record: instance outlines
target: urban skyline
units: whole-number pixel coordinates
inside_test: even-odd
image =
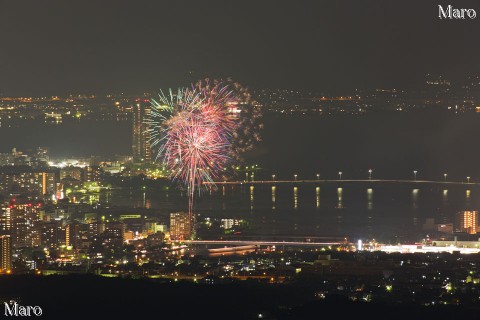
[[[430,1],[382,1],[378,0],[304,1],[279,0],[253,1],[148,1],[20,0],[0,3],[0,124],[0,312],[6,316],[42,316],[46,318],[99,319],[154,317],[226,319],[309,319],[327,316],[343,319],[356,317],[430,319],[477,319],[480,302],[480,148],[480,75],[477,13],[480,7],[476,0],[458,0],[455,5]]]

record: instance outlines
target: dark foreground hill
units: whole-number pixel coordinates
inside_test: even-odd
[[[479,319],[480,310],[455,306],[426,307],[407,305],[389,305],[373,303],[352,302],[345,298],[336,296],[317,301],[306,287],[297,285],[272,285],[249,282],[210,285],[189,283],[159,283],[148,280],[109,278],[85,275],[39,277],[27,276],[0,277],[0,296],[3,300],[16,299],[23,305],[41,306],[44,319],[139,319],[143,318],[162,319],[322,319],[440,319]],[[4,304],[0,308],[0,315],[4,318]]]

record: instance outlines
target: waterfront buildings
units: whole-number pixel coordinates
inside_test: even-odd
[[[192,231],[192,222],[188,213],[186,212],[178,212],[170,214],[170,239],[174,241],[181,240],[186,240],[190,238]]]
[[[464,232],[470,234],[476,234],[478,229],[478,211],[461,211],[456,213],[456,230],[460,232]]]

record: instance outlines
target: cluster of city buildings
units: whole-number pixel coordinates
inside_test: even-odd
[[[20,152],[14,147],[10,153],[0,153],[0,194],[10,196],[15,196],[24,195],[38,199],[60,199],[64,197],[66,189],[70,188],[83,186],[83,183],[101,182],[101,173],[107,171],[120,162],[95,161],[95,156],[91,159],[63,161],[58,163],[54,163],[49,159],[48,148],[38,148],[31,152]]]
[[[454,112],[476,112],[480,102],[480,77],[475,75],[469,76],[460,81],[453,81],[441,75],[426,74],[424,79],[415,87],[407,90],[396,88],[355,89],[351,92],[343,93],[326,93],[304,92],[292,90],[257,90],[254,94],[255,98],[265,111],[283,114],[314,114],[323,115],[342,114],[359,115],[374,111],[411,111],[432,108],[436,110],[448,110]]]
[[[479,275],[467,264],[461,266],[469,271],[470,281],[463,274],[454,281],[448,276],[439,277],[422,267],[429,266],[441,274],[445,271],[434,262],[419,260],[413,256],[407,261],[395,253],[424,252],[441,255],[448,251],[452,256],[463,249],[480,250],[480,241],[476,240],[478,230],[478,211],[457,212],[453,223],[438,223],[428,218],[422,229],[433,235],[423,243],[412,247],[375,247],[377,253],[345,243],[334,247],[320,247],[313,249],[250,245],[225,248],[208,248],[195,245],[184,245],[202,228],[211,229],[214,224],[227,237],[243,227],[244,221],[232,218],[212,219],[204,217],[197,222],[187,212],[170,212],[157,215],[142,212],[112,213],[103,204],[84,201],[81,194],[93,194],[110,187],[112,177],[122,180],[137,177],[148,180],[161,179],[169,175],[165,168],[155,164],[145,120],[151,110],[149,100],[109,96],[99,108],[106,114],[117,115],[120,121],[124,113],[133,123],[131,156],[97,157],[55,160],[50,157],[48,147],[23,152],[16,149],[0,154],[0,229],[0,273],[38,272],[42,274],[92,272],[108,276],[144,276],[174,280],[185,279],[210,283],[235,280],[255,279],[268,282],[285,282],[320,276],[325,277],[329,285],[317,291],[319,299],[331,293],[346,292],[357,299],[370,300],[377,289],[343,283],[337,278],[345,276],[366,277],[376,276],[383,291],[389,292],[405,285],[395,282],[408,272],[417,272],[420,265],[423,279],[433,279],[430,285],[448,292],[467,283],[477,284]],[[414,93],[393,89],[379,89],[372,91],[357,91],[349,95],[331,96],[288,91],[262,91],[256,93],[256,102],[267,110],[285,113],[310,112],[330,113],[334,112],[361,113],[380,107],[401,111],[421,106],[432,106],[459,111],[476,109],[479,97],[475,93],[480,86],[480,78],[471,78],[469,84],[458,87],[445,78],[427,75],[424,91]],[[99,97],[78,97],[43,99],[0,99],[0,117],[22,114],[21,110],[34,103],[38,105],[24,115],[52,119],[57,122],[67,115],[76,118],[87,117],[99,111],[90,107]],[[379,257],[378,249],[390,253]],[[339,251],[349,253],[335,257]],[[332,251],[332,256],[319,251]],[[454,301],[449,298],[440,301]]]
[[[130,102],[133,98],[127,98],[122,94],[101,96],[80,94],[82,95],[70,95],[66,97],[50,96],[52,97],[0,97],[0,126],[10,126],[17,120],[39,120],[54,124],[59,124],[65,121],[75,121],[83,119],[113,120],[118,121],[128,121],[131,107]]]
[[[168,219],[161,219],[157,217],[149,217],[139,214],[103,215],[89,205],[84,204],[62,203],[52,204],[21,197],[10,199],[9,203],[0,204],[0,273],[9,273],[13,270],[28,272],[32,270],[53,268],[57,266],[71,267],[82,266],[87,269],[90,264],[107,264],[119,261],[126,261],[141,264],[149,261],[155,254],[160,254],[166,241],[173,242],[189,240],[192,234],[193,227],[189,214],[184,212],[171,213]]]
[[[41,147],[32,150],[20,151],[14,148],[9,153],[0,153],[0,273],[43,269],[56,264],[70,267],[94,264],[111,263],[127,261],[141,264],[151,258],[149,254],[159,254],[165,241],[171,242],[190,240],[194,228],[190,214],[183,212],[174,212],[162,217],[148,217],[142,214],[106,214],[99,202],[86,201],[84,195],[98,194],[102,189],[109,189],[112,177],[120,181],[144,177],[140,180],[164,178],[167,174],[165,168],[153,163],[148,134],[145,127],[145,119],[150,111],[150,102],[145,99],[119,99],[115,97],[114,112],[127,112],[133,116],[132,145],[132,156],[95,157],[70,159],[54,159],[50,157],[49,149]],[[95,111],[88,106],[99,97],[89,96],[70,97],[65,100],[57,97],[39,99],[2,99],[0,105],[9,105],[0,109],[0,117],[3,112],[18,112],[13,106],[16,102],[26,109],[31,103],[38,106],[30,110],[32,117],[39,116],[38,105],[48,105],[49,117],[60,119],[62,115],[83,112],[87,114]],[[113,100],[112,96],[104,101],[108,106]],[[125,252],[127,244],[131,246],[129,251]]]
[[[434,235],[442,236],[455,234],[460,235],[470,236],[474,236],[480,231],[479,220],[479,212],[476,210],[465,210],[456,212],[454,217],[454,221],[449,223],[435,223],[435,218],[427,218],[422,226],[422,230],[426,232],[430,232]]]
[[[281,114],[317,114],[321,115],[340,114],[360,115],[372,111],[384,110],[405,111],[423,109],[432,107],[438,110],[450,110],[456,112],[478,111],[480,99],[480,75],[471,75],[457,81],[452,80],[442,75],[425,74],[424,79],[419,80],[416,87],[412,89],[387,88],[357,89],[350,92],[337,93],[335,92],[325,93],[278,89],[260,89],[252,91],[252,97],[256,104],[265,112],[271,112]],[[90,95],[70,95],[66,97],[0,97],[0,126],[7,126],[17,119],[41,119],[49,123],[58,124],[68,120],[94,119],[101,120],[129,121],[133,118],[134,123],[139,124],[134,126],[134,154],[138,154],[139,158],[148,161],[150,155],[143,152],[148,146],[148,138],[142,141],[140,136],[146,134],[139,123],[145,114],[149,112],[151,94],[143,93],[141,97],[122,94],[109,94],[104,96]]]

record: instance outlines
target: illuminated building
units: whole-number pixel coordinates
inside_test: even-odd
[[[439,232],[450,234],[453,233],[453,224],[451,223],[447,224],[438,224],[436,225],[438,233]]]
[[[0,206],[0,232],[10,232],[12,225],[11,213],[11,209],[10,206]]]
[[[47,247],[53,248],[56,247],[57,241],[57,222],[50,222],[46,223],[43,223],[41,227],[41,240],[42,246]]]
[[[125,233],[126,231],[126,227],[124,223],[120,222],[108,222],[106,226],[105,231],[105,235],[115,238],[121,238],[123,242],[124,240]]]
[[[62,123],[62,114],[58,113],[50,112],[52,113],[45,113],[45,122],[48,123],[53,123],[58,124]]]
[[[48,162],[49,160],[49,153],[50,149],[47,147],[37,147],[36,156],[40,160]]]
[[[144,225],[144,229],[147,234],[153,234],[157,232],[162,230],[157,229],[157,222],[153,221],[146,221]]]
[[[221,225],[223,229],[230,229],[234,227],[239,226],[240,222],[238,219],[221,219]]]
[[[45,222],[41,223],[41,228],[40,226],[41,234],[41,244],[43,247],[58,248],[62,246],[67,246],[71,245],[71,235],[70,237],[71,231],[69,225],[65,225],[60,221],[54,221],[50,222]]]
[[[69,228],[69,237],[70,243],[75,249],[84,248],[88,248],[91,242],[90,240],[89,233],[89,224],[87,224],[73,223],[68,226]]]
[[[101,171],[99,167],[97,166],[87,166],[85,169],[85,181],[90,182],[99,182],[101,178],[100,177],[100,173]]]
[[[93,242],[92,246],[97,247],[101,250],[117,248],[122,246],[125,239],[125,224],[121,222],[108,222],[103,233],[96,237],[93,237]]]
[[[17,202],[13,200],[10,205],[12,246],[15,248],[28,247],[32,247],[40,245],[41,241],[40,236],[40,205],[29,202]]]
[[[156,225],[156,231],[167,232],[168,230],[168,226],[166,224],[162,223],[159,224],[158,222]]]
[[[460,232],[463,232],[471,234],[476,234],[477,232],[478,220],[478,211],[461,211],[456,213],[456,230]]]
[[[64,231],[65,237],[65,242],[64,242],[66,246],[71,246],[74,239],[73,238],[72,229],[70,225],[65,225],[64,227],[63,225],[62,231]]]
[[[148,245],[153,246],[159,246],[163,244],[165,236],[164,233],[163,233],[159,231],[153,234],[151,234],[147,237],[147,241]]]
[[[134,239],[134,232],[132,231],[126,231],[123,235],[123,240],[126,241],[130,241]]]
[[[0,171],[0,193],[10,194],[11,193],[19,193],[35,195],[44,195],[55,194],[56,190],[56,182],[55,173],[50,171],[32,169],[31,167],[23,166],[12,166],[10,167],[3,167]]]
[[[192,224],[188,212],[179,212],[175,213],[170,213],[170,239],[174,241],[181,240],[185,240],[190,239],[192,232]]]
[[[0,268],[4,271],[10,271],[12,268],[12,248],[11,239],[10,235],[1,235],[0,238]]]
[[[81,167],[67,166],[69,167],[65,167],[60,170],[60,179],[63,179],[68,177],[81,181],[83,180],[83,171]]]
[[[92,222],[88,224],[88,237],[91,238],[92,238],[101,234],[105,231],[105,224],[102,222],[95,221],[97,222]]]
[[[148,101],[137,101],[133,108],[133,139],[132,146],[133,158],[135,162],[150,162],[151,158],[150,141],[149,143],[150,135],[146,132],[147,126],[144,121],[151,109]]]
[[[142,216],[139,214],[127,214],[123,215],[120,215],[119,218],[120,220],[133,219],[140,219]]]

